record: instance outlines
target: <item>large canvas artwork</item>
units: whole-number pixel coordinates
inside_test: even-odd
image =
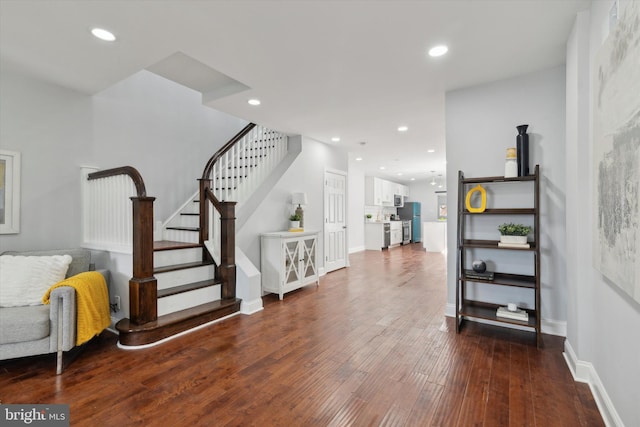
[[[596,267],[611,282],[619,287],[640,303],[640,2],[628,2],[617,23],[597,55],[594,77],[594,145],[595,177],[594,260]]]

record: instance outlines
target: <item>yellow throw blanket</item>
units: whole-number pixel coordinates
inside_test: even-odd
[[[48,289],[42,299],[43,304],[50,304],[50,292],[57,287],[66,286],[72,287],[76,290],[77,320],[76,345],[82,344],[97,335],[110,325],[110,311],[108,293],[105,279],[101,273],[93,271],[88,271],[73,276],[55,284]]]

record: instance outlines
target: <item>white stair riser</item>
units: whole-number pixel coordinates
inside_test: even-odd
[[[187,215],[177,215],[174,219],[173,218],[167,226],[182,227],[199,227],[199,216]]]
[[[199,237],[199,233],[191,231],[173,230],[165,229],[163,235],[165,240],[192,243],[198,243]]]
[[[160,251],[154,252],[154,266],[155,268],[166,266],[201,261],[203,250],[199,246],[198,248],[180,249]]]
[[[162,316],[168,314],[210,302],[216,301],[221,299],[221,285],[216,285],[170,296],[158,299],[158,316]]]
[[[207,265],[207,266],[178,270],[162,273],[157,273],[155,276],[157,280],[158,289],[165,289],[190,283],[212,279],[215,273],[215,269],[213,265]]]

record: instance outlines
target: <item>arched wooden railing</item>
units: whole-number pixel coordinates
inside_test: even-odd
[[[95,172],[88,174],[88,180],[104,179],[121,175],[129,175],[135,186],[137,195],[130,198],[132,202],[133,227],[132,234],[133,277],[129,280],[129,292],[130,320],[136,324],[143,324],[157,319],[157,281],[153,274],[154,267],[153,262],[153,203],[155,198],[146,196],[146,189],[141,175],[136,169],[130,166],[124,166]]]

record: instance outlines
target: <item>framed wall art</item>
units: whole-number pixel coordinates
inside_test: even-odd
[[[20,227],[20,153],[6,150],[0,150],[0,234],[15,234],[19,233]]]
[[[594,212],[594,262],[597,269],[612,283],[631,296],[636,302],[640,303],[640,99],[640,78],[640,33],[638,29],[640,22],[640,2],[630,2],[598,53],[594,75],[594,173],[595,177]]]

